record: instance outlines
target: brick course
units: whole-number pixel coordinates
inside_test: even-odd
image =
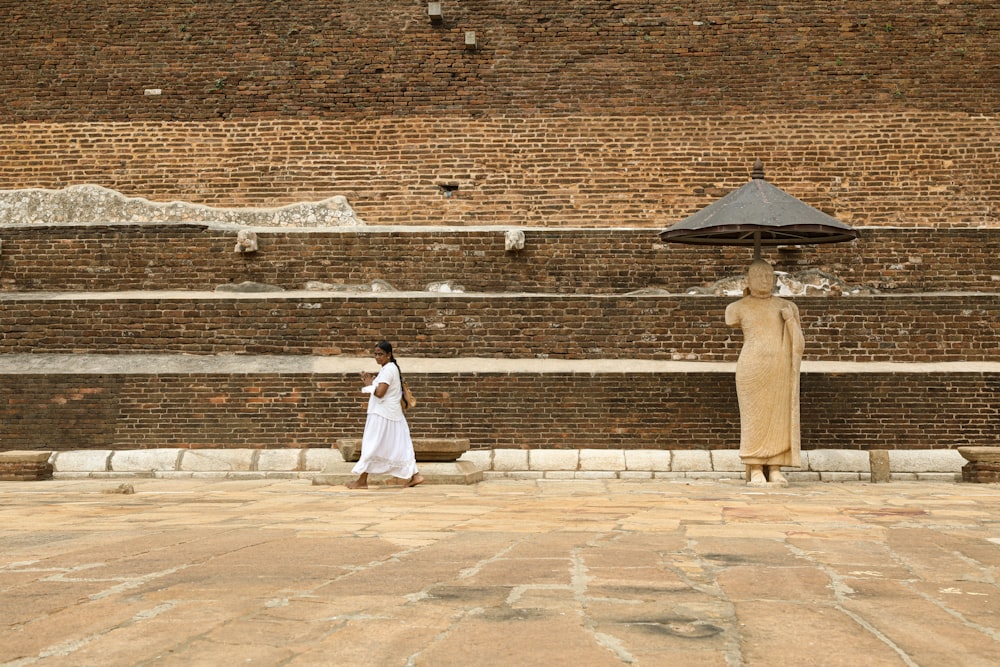
[[[0,441],[5,449],[137,449],[171,447],[254,448],[330,447],[340,438],[359,436],[365,421],[364,395],[358,391],[356,378],[343,376],[166,374],[162,375],[0,376],[0,393],[19,398],[0,407]],[[505,447],[525,448],[728,449],[738,447],[739,419],[733,376],[725,373],[627,374],[616,373],[535,375],[473,372],[443,375],[407,374],[421,402],[408,416],[413,434],[423,437],[468,437],[474,449]],[[1000,387],[996,373],[930,373],[802,374],[802,436],[805,449],[905,449],[995,445],[996,393]]]
[[[148,3],[131,0],[85,3],[58,0],[38,4],[3,0],[0,55],[5,65],[0,74],[0,110],[8,122],[45,121],[126,122],[134,120],[175,121],[286,117],[313,118],[505,113],[529,117],[541,113],[631,112],[646,115],[692,110],[713,115],[728,110],[752,114],[775,108],[855,110],[862,108],[954,110],[992,114],[1000,83],[995,47],[1000,29],[1000,12],[994,3],[974,0],[913,3],[896,0],[833,3],[811,0],[782,4],[722,0],[622,1],[579,0],[568,7],[564,0],[445,2],[443,24],[431,24],[423,0],[273,2],[262,0]],[[476,30],[478,50],[465,50],[464,31]],[[161,95],[145,95],[147,89],[161,89]]]
[[[253,281],[290,289],[303,289],[308,280],[359,287],[381,278],[400,290],[423,290],[430,282],[452,280],[475,292],[621,293],[652,287],[679,293],[745,272],[752,252],[745,248],[723,248],[661,244],[655,229],[525,229],[526,248],[513,254],[504,251],[503,228],[490,229],[317,231],[259,230],[260,251],[247,256],[233,252],[237,230],[189,224],[169,225],[43,225],[0,227],[0,291],[211,290],[222,284]],[[1000,228],[952,228],[943,229],[863,228],[857,242],[805,247],[798,258],[767,248],[763,254],[780,270],[822,269],[851,285],[889,292],[996,291],[1000,283]]]
[[[76,352],[367,356],[374,341],[387,336],[403,355],[444,358],[466,357],[736,361],[742,334],[724,325],[724,310],[734,297],[681,296],[501,295],[340,296],[319,293],[309,297],[167,298],[20,299],[3,302],[4,329],[8,334],[0,343],[0,353],[72,353]],[[805,360],[862,362],[1000,361],[1000,300],[993,294],[797,298],[806,340]]]
[[[693,213],[748,181],[753,159],[762,158],[769,182],[847,223],[858,226],[938,227],[1000,224],[994,202],[999,200],[1000,120],[994,115],[886,110],[833,113],[677,114],[463,118],[385,118],[308,121],[279,119],[153,123],[132,120],[112,123],[0,123],[0,188],[58,188],[89,182],[160,202],[179,200],[216,206],[271,207],[343,194],[366,223],[385,225],[498,225],[577,227],[665,227]]]

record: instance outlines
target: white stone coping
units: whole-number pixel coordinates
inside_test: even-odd
[[[343,356],[208,354],[204,355],[144,353],[124,354],[99,354],[19,353],[0,355],[0,375],[15,374],[148,374],[171,373],[236,374],[282,373],[355,374],[372,366],[369,356]],[[717,362],[621,359],[473,358],[433,358],[400,356],[406,372],[428,374],[486,373],[559,374],[573,373],[598,374],[735,373],[736,362]],[[802,364],[802,373],[922,373],[984,373],[1000,374],[1000,362],[932,362],[910,363],[888,362],[831,362],[806,360]]]
[[[672,479],[687,478],[710,479],[741,479],[746,471],[736,450],[671,450],[569,449],[563,450],[502,448],[467,452],[458,460],[470,462],[488,478],[547,479]],[[319,474],[331,463],[343,463],[343,458],[337,448],[257,449],[171,449],[134,450],[82,450],[53,452],[50,457],[55,477],[217,477],[230,478],[293,477],[308,478]],[[870,479],[869,456],[867,451],[819,449],[803,451],[801,469],[786,469],[786,477],[793,481],[853,481]],[[889,450],[891,479],[960,479],[962,467],[966,462],[957,450]]]

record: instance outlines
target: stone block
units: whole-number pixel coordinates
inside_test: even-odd
[[[874,483],[881,483],[890,481],[890,459],[888,450],[870,450],[869,457],[871,481]]]
[[[905,450],[889,452],[890,467],[893,472],[947,472],[960,473],[963,465],[967,461],[958,450],[940,450]]]
[[[146,473],[154,471],[171,471],[176,470],[181,450],[174,448],[166,449],[130,450],[114,451],[110,460],[110,469],[115,472],[124,473]]]
[[[684,473],[686,477],[690,479],[715,480],[740,479],[742,474],[734,472],[697,471],[688,471]]]
[[[111,450],[77,450],[71,451],[57,452],[54,457],[53,468],[55,473],[72,472],[104,472],[109,470],[108,463],[113,453]]]
[[[705,472],[712,471],[712,464],[710,451],[705,450],[675,450],[673,454],[671,465],[671,471],[676,472]]]
[[[196,449],[183,450],[179,470],[194,473],[213,472],[250,471],[252,467],[253,457],[255,450],[249,449],[206,449],[202,450]]]
[[[537,449],[528,451],[529,470],[536,471],[563,470],[569,470],[574,471],[578,469],[579,459],[579,451],[574,449],[570,450],[545,450]]]
[[[625,470],[634,471],[644,471],[648,472],[661,471],[665,472],[670,470],[672,454],[669,450],[630,450],[624,450],[625,461],[626,465]]]
[[[175,470],[177,471],[154,471],[153,476],[156,479],[178,480],[179,479],[191,479],[193,475],[192,472]]]
[[[522,449],[494,449],[493,456],[492,470],[501,472],[518,471],[525,471],[529,469],[528,458],[528,450]]]
[[[262,473],[266,479],[299,479],[304,475],[298,471],[267,471]]]
[[[459,461],[466,461],[472,463],[478,470],[490,470],[492,466],[492,452],[488,450],[478,450],[476,451],[466,451],[459,459]]]
[[[296,471],[300,469],[300,463],[302,459],[302,449],[266,449],[259,450],[257,458],[257,470],[266,472],[283,471]]]
[[[579,470],[584,471],[618,471],[626,469],[626,462],[623,450],[617,449],[581,449],[579,452]]]
[[[654,473],[650,471],[637,470],[633,471],[626,470],[619,472],[619,478],[625,480],[649,480],[653,478]]]
[[[45,450],[38,451],[32,450],[13,450],[0,452],[0,481],[38,481],[52,478],[54,469],[50,461],[52,452]]]
[[[710,453],[711,456],[712,470],[718,472],[734,472],[745,473],[746,467],[740,458],[738,450],[712,450]]]
[[[962,481],[963,479],[962,473],[934,472],[927,472],[925,473],[915,473],[918,481],[929,481],[947,483]],[[1000,482],[1000,479],[995,480]]]
[[[343,458],[338,449],[330,448],[310,448],[305,450],[304,465],[304,470],[312,472],[321,471],[328,465],[335,462],[343,462]]]
[[[809,471],[824,473],[852,473],[869,472],[869,456],[867,451],[843,450],[809,450]],[[824,474],[823,480],[827,479]]]
[[[618,471],[614,470],[580,470],[573,473],[574,477],[572,478],[579,480],[593,480],[616,479],[618,478]]]
[[[828,482],[839,482],[858,481],[862,480],[862,473],[856,472],[843,472],[819,471],[821,481]],[[867,479],[869,473],[864,473],[864,478]]]
[[[506,478],[512,480],[526,481],[543,479],[545,474],[544,472],[527,470],[523,470],[519,471],[510,471],[504,474]]]

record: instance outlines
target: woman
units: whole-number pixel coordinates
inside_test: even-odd
[[[775,274],[769,263],[755,259],[748,271],[748,287],[743,298],[727,307],[725,315],[727,325],[743,328],[744,342],[736,365],[736,383],[741,422],[740,457],[749,468],[748,482],[754,484],[772,483],[787,484],[780,470],[781,466],[800,467],[799,376],[804,343],[797,306],[790,301],[774,296]]]
[[[403,399],[402,382],[398,365],[392,353],[392,345],[383,339],[375,347],[375,360],[383,367],[376,377],[366,372],[361,373],[364,386],[361,390],[370,395],[360,457],[352,472],[360,475],[358,479],[346,485],[352,489],[367,489],[368,474],[388,474],[405,481],[405,487],[415,486],[425,481],[417,469],[412,441],[401,404]]]

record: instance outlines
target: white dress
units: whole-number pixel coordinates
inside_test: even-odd
[[[363,435],[360,459],[351,471],[355,474],[386,474],[403,479],[409,479],[418,472],[410,432],[401,406],[402,388],[398,367],[392,361],[384,365],[372,384],[362,390],[370,394],[366,424]],[[374,394],[374,389],[384,382],[389,387],[381,399]]]

